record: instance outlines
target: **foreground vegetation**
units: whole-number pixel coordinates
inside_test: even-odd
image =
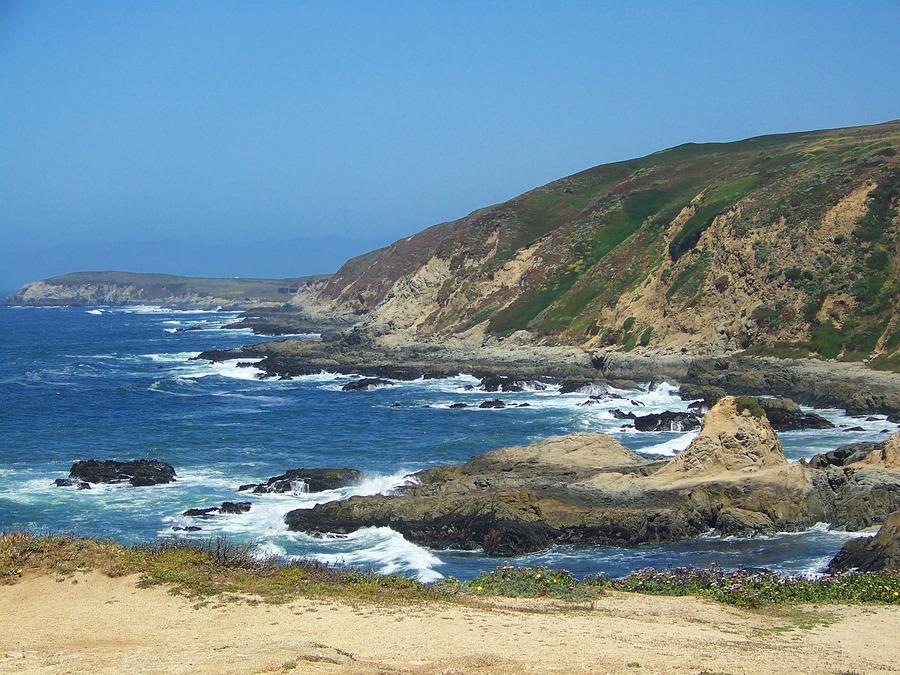
[[[112,577],[140,574],[144,586],[163,584],[171,586],[174,591],[194,598],[226,594],[253,597],[276,603],[303,597],[330,597],[354,600],[419,602],[463,600],[494,596],[534,598],[540,597],[571,601],[587,601],[609,590],[671,596],[698,596],[736,606],[757,607],[789,603],[880,603],[900,605],[900,572],[851,573],[819,578],[783,577],[765,570],[742,570],[728,572],[716,567],[704,569],[686,567],[666,570],[644,569],[617,580],[599,574],[579,579],[568,570],[505,565],[466,582],[451,577],[429,586],[407,578],[339,568],[309,561],[286,563],[273,558],[255,558],[250,547],[232,545],[220,539],[202,543],[168,542],[128,547],[113,542],[62,536],[42,536],[16,532],[0,535],[0,583],[14,583],[27,574],[46,573],[66,576],[75,572],[97,571]]]

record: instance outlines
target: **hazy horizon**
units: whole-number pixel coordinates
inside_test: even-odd
[[[705,1],[677,8],[658,1],[605,6],[591,3],[454,5],[431,3],[110,3],[57,1],[42,3],[0,2],[0,89],[7,95],[0,111],[0,203],[0,289],[54,274],[96,268],[198,275],[282,277],[334,271],[344,259],[586,168],[649,153],[686,142],[727,141],[765,134],[877,123],[900,117],[900,91],[891,64],[900,62],[900,4],[872,1],[864,11],[838,3],[725,5]]]
[[[251,241],[234,244],[208,244],[175,240],[116,242],[92,244],[60,244],[49,247],[11,252],[9,265],[0,274],[0,293],[12,291],[29,282],[78,271],[119,271],[145,273],[155,272],[182,276],[209,277],[287,278],[333,273],[349,258],[383,246],[391,242],[375,240],[348,240],[334,236],[317,238],[303,237],[277,241]],[[71,267],[71,261],[79,261],[79,267]]]

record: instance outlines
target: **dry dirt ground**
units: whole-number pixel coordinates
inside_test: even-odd
[[[92,572],[63,580],[38,575],[0,589],[0,672],[148,672],[221,673],[439,672],[444,673],[593,672],[671,673],[886,672],[900,670],[900,607],[878,606],[808,607],[762,612],[744,611],[693,598],[670,598],[611,593],[580,607],[543,601],[484,601],[476,604],[384,605],[304,600],[282,605],[213,601],[202,603],[174,595],[164,588],[138,588],[136,577],[111,579]]]

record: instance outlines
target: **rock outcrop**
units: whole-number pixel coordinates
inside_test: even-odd
[[[345,468],[299,468],[289,470],[280,475],[269,478],[264,483],[240,485],[239,491],[250,491],[258,494],[296,492],[308,492],[312,493],[336,489],[359,483],[362,477],[361,472],[355,469]]]
[[[883,442],[862,442],[843,445],[831,451],[814,455],[808,462],[812,468],[825,469],[832,466],[837,467],[843,467],[858,463],[867,465],[884,466],[888,468],[899,468],[896,455],[897,435]]]
[[[650,432],[663,431],[688,431],[696,429],[700,427],[700,419],[695,413],[677,412],[672,412],[666,411],[666,412],[635,416],[633,419],[635,428],[639,431],[646,431]]]
[[[367,391],[374,388],[390,387],[394,385],[394,383],[384,379],[376,377],[367,377],[347,383],[342,387],[342,391]]]
[[[809,429],[833,429],[835,425],[823,417],[813,412],[805,412],[793,400],[786,398],[761,398],[756,399],[764,411],[769,422],[776,431],[789,431]]]
[[[785,460],[777,436],[765,418],[745,409],[739,412],[734,397],[725,397],[706,415],[701,432],[688,448],[671,460],[649,460],[629,451],[611,437],[600,434],[575,434],[521,447],[508,448],[475,456],[463,465],[434,468],[415,474],[416,484],[398,489],[397,494],[355,497],[288,512],[285,520],[290,529],[316,533],[347,533],[366,526],[390,526],[414,541],[435,547],[482,548],[488,553],[508,555],[536,550],[554,543],[606,543],[626,545],[691,537],[713,529],[722,533],[744,535],[802,528],[824,521],[850,528],[861,528],[884,519],[900,497],[900,473],[883,464],[818,469]]]
[[[192,517],[205,518],[217,515],[238,514],[249,512],[252,506],[251,502],[237,502],[225,501],[219,507],[193,508],[189,509],[182,513],[182,515]]]
[[[829,563],[828,568],[829,573],[836,573],[854,570],[865,572],[887,570],[900,570],[900,510],[890,515],[874,537],[859,537],[846,542],[840,551]]]
[[[81,481],[85,483],[128,483],[136,487],[169,483],[176,480],[176,472],[170,464],[155,460],[140,459],[128,461],[102,460],[88,460],[76,462],[70,469],[69,481]],[[62,484],[57,480],[57,486]]]
[[[684,450],[659,472],[660,476],[712,476],[732,472],[748,472],[775,467],[782,467],[788,464],[783,455],[781,444],[772,427],[764,417],[757,417],[749,410],[738,412],[735,397],[727,396],[719,401],[703,419],[701,434]]]

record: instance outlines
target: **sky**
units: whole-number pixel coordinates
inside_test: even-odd
[[[349,257],[588,167],[644,154],[689,141],[731,140],[768,133],[874,123],[900,117],[900,2],[539,2],[517,1],[392,2],[152,1],[0,1],[0,289],[57,273],[98,268],[208,275],[283,277],[332,271]]]

